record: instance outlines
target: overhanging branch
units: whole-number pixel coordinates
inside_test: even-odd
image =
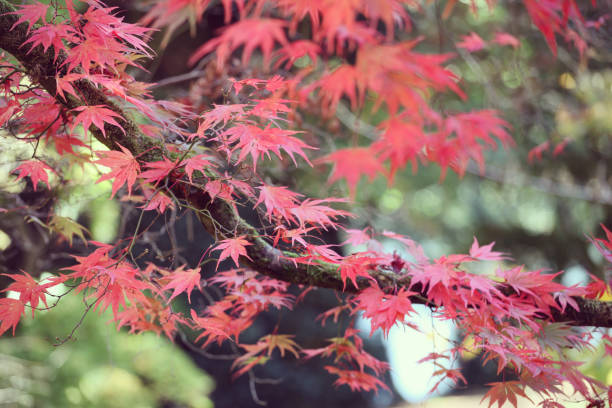
[[[67,101],[56,95],[56,75],[62,75],[62,63],[65,57],[61,55],[55,60],[51,48],[46,52],[39,46],[30,51],[30,46],[22,46],[28,38],[27,24],[23,23],[11,30],[18,19],[17,15],[7,13],[15,11],[12,5],[5,0],[0,0],[0,48],[13,55],[23,66],[29,77],[40,85],[62,105],[70,110],[80,106],[104,105],[121,116],[120,124],[124,130],[106,123],[105,130],[106,136],[94,126],[90,130],[94,137],[110,149],[118,150],[120,145],[126,148],[143,163],[162,160],[163,156],[168,154],[162,142],[144,136],[128,113],[87,80],[78,80],[73,85],[83,99],[78,99],[67,94]],[[174,183],[173,194],[179,198],[187,200],[196,211],[203,226],[217,239],[229,238],[231,234],[222,232],[229,231],[238,235],[244,235],[251,245],[246,248],[251,261],[245,263],[262,274],[291,283],[328,288],[342,292],[344,286],[336,265],[320,262],[309,264],[297,263],[291,258],[297,258],[300,254],[278,250],[262,238],[256,229],[241,218],[233,206],[220,199],[212,200],[204,190],[191,187],[187,189],[180,183]],[[612,303],[574,297],[581,310],[576,311],[568,307],[564,312],[553,313],[553,319],[577,326],[612,327]],[[377,270],[370,273],[382,289],[410,286],[408,278],[397,279],[389,272]],[[346,291],[355,292],[370,286],[370,279],[359,278],[359,289],[347,284]],[[424,294],[413,299],[414,303],[425,303]],[[219,230],[216,225],[222,226],[224,231]]]

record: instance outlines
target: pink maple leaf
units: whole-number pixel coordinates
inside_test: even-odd
[[[15,330],[18,323],[20,319],[24,312],[24,305],[22,301],[14,299],[8,298],[0,298],[0,336],[11,327],[13,328],[13,335],[15,334]]]
[[[25,304],[29,302],[32,309],[32,316],[34,316],[34,311],[41,300],[47,307],[46,297],[47,287],[54,286],[61,282],[61,280],[57,279],[51,281],[40,285],[31,275],[24,271],[21,271],[23,275],[13,274],[1,274],[14,280],[7,288],[0,292],[11,291],[19,293],[19,300]]]
[[[215,164],[211,161],[213,158],[204,154],[200,154],[184,160],[183,163],[185,167],[185,172],[188,177],[190,182],[192,182],[193,171],[197,170],[203,173],[203,170],[208,167],[215,167]]]
[[[168,301],[169,302],[181,293],[186,292],[188,297],[188,301],[190,302],[190,295],[193,289],[197,286],[200,290],[202,289],[200,281],[201,281],[200,268],[192,269],[184,269],[184,265],[174,271],[168,276],[165,278],[169,282],[161,289],[164,290],[175,289]]]
[[[503,46],[504,45],[513,46],[511,47],[518,48],[520,45],[520,41],[515,37],[507,33],[503,32],[497,32],[494,37],[493,42]]]
[[[263,202],[266,208],[266,215],[270,221],[272,215],[278,215],[286,219],[290,219],[294,217],[288,211],[296,206],[301,195],[290,190],[286,187],[281,186],[277,187],[265,184],[259,188],[260,190],[260,194],[255,206],[256,207]]]
[[[48,177],[48,171],[54,172],[51,167],[39,160],[29,160],[24,162],[12,171],[15,172],[19,172],[19,176],[17,177],[17,181],[27,176],[29,176],[32,181],[34,191],[38,190],[37,189],[37,185],[39,181],[43,181],[47,186],[47,188],[50,188]]]
[[[326,162],[333,163],[334,167],[329,179],[330,184],[342,178],[346,179],[351,195],[354,196],[356,186],[363,175],[366,175],[371,182],[378,174],[385,174],[386,172],[380,161],[375,155],[373,151],[365,147],[357,147],[338,150],[322,158],[321,161]]]
[[[121,152],[115,151],[97,151],[96,154],[102,158],[94,162],[96,163],[111,168],[110,172],[101,176],[96,183],[106,180],[114,179],[112,186],[112,191],[111,198],[115,195],[118,190],[123,184],[127,184],[128,192],[131,195],[132,187],[140,170],[140,166],[129,150],[120,145]]]
[[[151,198],[149,200],[147,205],[142,208],[145,210],[157,210],[161,213],[165,212],[166,208],[174,208],[175,204],[170,197],[163,192],[159,191]]]
[[[468,35],[462,36],[462,41],[456,44],[457,46],[466,50],[469,52],[475,52],[483,49],[486,45],[483,39],[476,33],[473,32]]]
[[[229,238],[221,241],[219,243],[213,251],[222,250],[217,263],[217,269],[220,262],[229,257],[234,261],[237,267],[239,266],[239,257],[244,256],[250,260],[251,260],[246,251],[245,247],[252,244],[245,239],[244,240],[245,235],[233,238]]]
[[[479,246],[478,240],[474,237],[474,240],[469,253],[471,257],[480,260],[488,260],[495,261],[509,259],[504,253],[500,252],[492,251],[495,242],[483,246]]]
[[[162,161],[151,162],[146,164],[148,170],[143,171],[139,176],[148,182],[157,184],[166,177],[176,168],[180,166],[164,157]]]
[[[115,126],[125,133],[123,128],[114,118],[122,119],[121,115],[102,105],[92,105],[90,106],[80,106],[72,110],[74,111],[81,112],[75,117],[72,129],[79,124],[82,124],[85,134],[92,124],[96,126],[102,133],[106,137],[104,126],[105,122]]]
[[[261,18],[251,18],[242,20],[230,25],[225,28],[220,36],[209,41],[199,48],[189,60],[189,64],[193,65],[205,55],[213,51],[217,52],[217,62],[219,66],[223,66],[225,59],[229,57],[232,52],[240,46],[244,45],[244,50],[242,54],[242,61],[246,64],[255,48],[259,47],[262,51],[264,65],[268,65],[273,49],[275,43],[286,44],[287,40],[284,31],[286,25],[285,21],[277,19]]]
[[[42,19],[43,23],[46,23],[46,16],[49,5],[42,3],[36,3],[34,4],[24,4],[17,6],[19,9],[19,11],[10,12],[6,14],[14,14],[19,16],[19,19],[11,26],[10,30],[13,30],[17,26],[23,23],[28,23],[28,33],[34,25],[38,20]]]
[[[63,24],[47,24],[33,31],[30,37],[21,45],[31,44],[30,52],[39,45],[41,45],[46,53],[49,47],[53,46],[54,50],[54,59],[56,59],[60,51],[65,49],[64,40],[75,40],[74,32],[74,28],[69,25]]]

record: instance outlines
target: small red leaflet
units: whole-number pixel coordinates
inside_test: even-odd
[[[527,399],[532,402],[534,402],[524,393],[525,386],[518,381],[507,381],[503,382],[497,382],[486,384],[492,386],[482,399],[481,402],[489,398],[489,407],[490,407],[497,403],[499,408],[500,407],[505,404],[506,400],[516,408],[517,406],[517,395]]]
[[[46,16],[49,5],[42,3],[38,3],[34,4],[25,4],[19,5],[19,11],[11,12],[6,14],[14,14],[19,16],[19,19],[13,25],[10,29],[11,31],[17,26],[23,23],[28,23],[28,33],[32,28],[36,22],[42,18],[43,23],[46,23]]]
[[[301,195],[290,190],[286,187],[282,186],[277,187],[265,184],[259,187],[260,191],[259,198],[255,204],[255,208],[263,202],[266,208],[266,215],[270,221],[273,215],[277,215],[289,220],[293,218],[289,212],[290,209],[295,208]]]
[[[186,271],[184,264],[165,278],[170,282],[161,289],[164,290],[175,289],[168,301],[170,301],[178,295],[186,291],[188,298],[189,303],[190,301],[190,295],[195,286],[202,290],[200,282],[201,277],[200,274],[200,268],[191,269],[187,268]]]
[[[19,300],[8,298],[0,298],[0,336],[11,327],[13,328],[13,336],[15,333],[15,329],[20,320],[21,316],[24,312],[24,304]]]
[[[1,274],[7,276],[15,281],[6,288],[0,292],[13,291],[19,293],[19,300],[25,304],[29,302],[32,310],[32,315],[34,318],[34,311],[41,300],[47,307],[46,296],[45,294],[48,287],[57,285],[61,280],[57,280],[51,281],[40,285],[31,275],[24,271],[21,271],[23,275],[13,274]]]
[[[157,184],[166,177],[176,168],[180,166],[173,162],[164,157],[163,160],[154,162],[147,163],[148,170],[143,171],[140,175],[141,178],[148,182]]]
[[[243,63],[247,62],[255,48],[261,48],[264,59],[263,63],[266,67],[269,63],[273,48],[275,43],[286,44],[287,40],[284,31],[286,24],[283,20],[264,18],[254,18],[250,19],[244,19],[225,28],[222,35],[209,41],[199,48],[189,60],[189,64],[193,65],[204,56],[212,51],[216,51],[217,55],[217,62],[219,66],[223,66],[226,58],[228,58],[233,51],[244,44],[244,49],[242,59]]]
[[[93,123],[102,133],[106,137],[104,126],[105,122],[115,126],[125,133],[123,127],[113,118],[122,118],[121,115],[102,105],[93,105],[91,106],[80,106],[72,110],[74,111],[81,112],[75,117],[72,129],[74,129],[78,124],[82,124],[85,135]]]
[[[48,171],[54,172],[51,167],[39,160],[28,160],[17,167],[13,172],[19,172],[19,176],[17,177],[17,181],[27,176],[31,178],[33,186],[34,191],[36,191],[38,182],[40,181],[44,182],[47,186],[47,188],[50,188],[48,177]]]
[[[204,154],[200,154],[184,160],[183,164],[185,166],[184,170],[188,177],[190,182],[193,182],[192,177],[195,170],[202,172],[207,167],[215,167],[215,164],[211,161],[213,158]]]
[[[131,152],[122,146],[119,146],[122,152],[114,151],[97,151],[96,154],[101,158],[94,163],[111,168],[110,172],[101,176],[96,183],[106,180],[114,179],[112,186],[112,190],[111,199],[123,184],[127,184],[128,192],[131,195],[132,188],[137,176],[140,171],[140,167],[136,159],[132,156]]]
[[[475,236],[469,253],[471,257],[480,260],[487,260],[494,261],[510,259],[503,253],[501,252],[492,251],[495,241],[487,245],[480,246]]]
[[[463,36],[462,41],[456,44],[458,48],[462,48],[470,52],[475,52],[481,50],[486,47],[485,41],[476,33],[473,32],[468,35]]]
[[[352,196],[354,196],[356,187],[362,175],[366,175],[371,182],[378,174],[385,174],[386,172],[380,161],[375,155],[374,151],[368,148],[359,147],[357,148],[350,148],[338,150],[324,157],[321,161],[326,162],[333,163],[334,167],[329,179],[330,184],[342,178],[345,178]]]
[[[237,237],[233,238],[229,238],[221,241],[219,243],[213,251],[222,250],[217,263],[217,268],[220,262],[229,257],[235,262],[236,266],[240,266],[238,260],[240,255],[247,257],[250,261],[251,259],[247,254],[245,247],[252,244],[246,240],[244,235]]]
[[[374,376],[362,371],[354,370],[345,370],[332,366],[325,366],[324,368],[330,373],[339,376],[333,384],[337,386],[342,385],[348,385],[352,391],[373,391],[377,393],[379,389],[388,389],[388,386]]]
[[[147,193],[145,193],[145,198],[146,196],[149,203],[142,207],[145,210],[156,210],[160,213],[164,213],[167,208],[171,209],[175,208],[175,202],[167,195],[161,191],[158,191],[154,196],[150,197],[150,195],[154,193],[149,191],[148,194],[149,197],[147,197]]]
[[[493,42],[503,46],[504,45],[513,46],[511,47],[518,48],[520,45],[520,41],[515,37],[510,34],[503,32],[497,32],[494,37]]]
[[[74,28],[69,25],[63,24],[47,24],[34,30],[31,35],[22,45],[31,44],[31,47],[28,53],[35,49],[38,45],[42,46],[44,51],[46,52],[50,46],[53,46],[54,52],[54,58],[56,60],[61,50],[65,50],[64,40],[75,40]]]

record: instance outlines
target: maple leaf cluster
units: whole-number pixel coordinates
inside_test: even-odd
[[[360,1],[222,0],[227,27],[191,55],[192,64],[215,52],[217,69],[223,70],[232,56],[240,52],[243,65],[261,55],[261,65],[285,74],[227,80],[229,103],[203,107],[196,102],[154,100],[147,84],[137,82],[129,72],[140,67],[139,60],[153,56],[147,42],[152,29],[167,28],[165,41],[186,21],[194,28],[211,3],[203,0],[157,0],[139,24],[130,24],[99,0],[88,0],[82,13],[68,0],[61,15],[42,3],[26,4],[0,17],[11,20],[9,33],[28,36],[16,49],[0,43],[19,58],[3,55],[0,124],[6,127],[17,121],[24,138],[35,145],[33,156],[14,167],[18,179],[29,178],[35,191],[40,180],[50,189],[49,174],[65,175],[62,162],[47,163],[38,149],[39,142],[54,148],[59,156],[103,172],[96,182],[111,181],[110,198],[121,195],[141,205],[140,210],[163,214],[170,208],[193,210],[217,242],[202,254],[218,261],[231,260],[234,267],[203,280],[200,264],[167,268],[139,261],[132,251],[143,230],[112,245],[89,241],[93,249],[88,255],[74,255],[74,264],[49,281],[38,282],[27,272],[7,275],[14,281],[4,290],[18,293],[18,298],[0,298],[0,335],[16,328],[27,307],[33,312],[46,304],[51,288],[68,282],[92,310],[111,310],[117,327],[127,327],[132,333],[151,331],[173,339],[185,326],[196,330],[201,348],[230,341],[244,353],[233,362],[235,376],[243,375],[276,355],[333,360],[325,369],[337,377],[336,384],[367,391],[387,388],[381,378],[389,366],[368,354],[354,326],[317,349],[302,349],[289,334],[269,333],[250,345],[240,338],[260,314],[271,309],[290,309],[303,298],[289,294],[290,283],[329,287],[348,292],[343,304],[322,315],[323,320],[345,314],[354,319],[359,314],[370,319],[372,331],[380,329],[386,336],[394,325],[413,327],[414,302],[429,305],[439,320],[452,320],[475,340],[472,349],[497,362],[498,372],[512,371],[520,381],[493,385],[489,393],[490,404],[516,401],[528,386],[551,402],[566,381],[586,399],[593,399],[606,387],[578,371],[578,364],[562,357],[565,349],[589,347],[589,333],[573,330],[567,321],[554,321],[570,311],[581,312],[577,299],[597,298],[609,288],[599,280],[586,287],[566,287],[556,282],[555,275],[501,264],[510,258],[475,240],[468,252],[429,259],[419,245],[407,237],[390,231],[348,230],[348,245],[366,245],[368,249],[344,256],[339,248],[317,241],[317,233],[342,228],[342,220],[352,216],[343,197],[311,198],[273,182],[264,169],[272,162],[303,167],[332,164],[329,183],[345,180],[352,197],[361,178],[383,175],[390,182],[405,165],[436,163],[443,173],[449,168],[462,175],[472,160],[483,170],[485,150],[511,146],[510,126],[495,111],[445,112],[434,109],[431,96],[444,92],[466,99],[457,77],[446,65],[453,55],[418,52],[419,39],[396,40],[397,30],[409,32],[411,11],[418,12],[419,2],[394,0]],[[330,152],[298,127],[297,114],[316,104],[321,115],[330,116],[345,100],[353,109],[369,109],[386,114],[369,146],[355,143]],[[527,11],[555,53],[557,35],[565,35],[570,20],[580,25],[582,17],[574,0],[523,1]],[[427,358],[436,361],[438,381],[466,382],[461,373],[438,362],[453,359],[468,348],[462,344]],[[221,288],[220,298],[199,309],[191,295],[209,284]],[[53,71],[37,77],[26,62],[29,55],[47,56]],[[73,224],[59,228],[57,217],[48,226],[71,241],[75,235],[86,242],[84,231]],[[497,273],[489,275],[469,273],[470,263],[499,262]],[[475,52],[484,47],[484,40],[472,33],[456,46]],[[240,218],[239,208],[250,208],[260,216],[263,227],[253,227]],[[396,240],[411,259],[382,251],[384,240]],[[183,294],[191,306],[188,315],[174,311],[170,303]],[[606,228],[607,240],[595,239],[594,244],[610,262],[611,234]],[[519,47],[517,38],[498,32],[493,43]],[[308,37],[296,33],[303,20],[311,27]],[[449,1],[444,14],[448,16],[456,1]],[[109,149],[92,144],[91,136]]]

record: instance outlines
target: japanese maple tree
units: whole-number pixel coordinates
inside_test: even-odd
[[[463,175],[472,163],[484,171],[487,151],[513,147],[512,128],[501,113],[485,107],[472,111],[446,111],[435,104],[437,94],[467,99],[458,76],[449,68],[454,54],[421,52],[419,37],[410,30],[428,0],[222,0],[225,26],[184,61],[191,66],[214,62],[214,73],[224,79],[224,94],[209,106],[194,97],[171,100],[154,99],[151,85],[134,79],[145,61],[156,57],[148,42],[157,30],[165,30],[162,45],[167,44],[176,29],[185,24],[195,31],[197,24],[215,3],[207,0],[149,0],[147,12],[138,24],[126,23],[120,11],[97,0],[18,4],[0,0],[1,95],[0,122],[9,137],[32,143],[33,154],[14,163],[15,178],[29,180],[34,191],[68,184],[73,168],[89,166],[101,172],[96,182],[113,181],[108,199],[133,200],[142,215],[128,239],[108,244],[88,240],[86,230],[74,220],[52,214],[36,219],[71,243],[76,239],[87,243],[87,253],[74,253],[72,265],[50,279],[38,282],[29,270],[7,275],[12,282],[3,290],[17,295],[0,298],[0,334],[13,335],[21,319],[61,302],[62,296],[48,291],[61,283],[83,296],[85,311],[111,309],[115,324],[134,333],[150,331],[173,338],[185,327],[198,331],[197,347],[230,342],[242,353],[232,364],[234,376],[241,376],[274,357],[325,358],[338,386],[374,391],[386,387],[380,378],[390,367],[367,353],[354,325],[314,350],[301,347],[289,333],[269,333],[250,344],[240,337],[264,310],[293,308],[315,286],[345,293],[341,304],[322,315],[322,323],[341,314],[370,318],[371,328],[387,335],[394,324],[416,328],[414,303],[433,309],[436,319],[451,320],[474,340],[470,349],[497,363],[498,372],[512,372],[512,381],[494,383],[487,395],[490,405],[516,402],[529,388],[544,398],[541,406],[554,407],[568,385],[586,401],[601,405],[609,392],[606,385],[582,373],[565,351],[591,347],[591,333],[572,329],[576,326],[612,327],[612,304],[599,299],[610,287],[599,279],[585,287],[561,285],[554,275],[509,264],[511,257],[476,239],[466,253],[431,258],[413,239],[390,230],[344,228],[361,179],[386,178],[391,185],[402,168],[439,165],[442,183],[448,170]],[[202,250],[201,264],[164,266],[142,261],[135,245],[146,234],[142,212],[166,213],[170,207],[192,212],[217,243]],[[555,55],[560,40],[572,42],[582,54],[587,46],[587,22],[575,0],[522,0],[522,6]],[[306,131],[305,118],[327,119],[346,104],[354,111],[364,110],[381,115],[369,144],[357,139],[337,149],[329,132],[320,138]],[[347,197],[309,197],[276,179],[269,164],[329,171],[329,183],[347,183]],[[488,47],[520,48],[520,39],[503,31],[488,39],[467,31],[455,46],[463,52],[478,52]],[[460,385],[466,381],[460,371],[444,364],[468,348],[458,343],[451,349],[425,357],[437,363],[435,388],[446,379]],[[346,229],[347,245],[365,245],[368,249],[345,255],[340,247],[321,241],[320,234],[331,229]],[[191,303],[194,293],[208,285],[220,287],[223,294],[203,308]],[[612,263],[612,234],[603,226],[606,238],[593,238],[596,249]],[[200,269],[210,260],[218,267],[226,259],[232,267],[204,280]],[[497,272],[489,275],[473,273],[473,263],[498,262]],[[408,256],[382,251],[382,240],[395,240]],[[1,210],[30,216],[38,210],[15,203]],[[182,293],[191,307],[187,313],[178,312],[171,304]],[[447,0],[441,18],[452,19],[459,2]],[[258,223],[246,221],[246,210],[253,212]],[[292,284],[304,293],[298,297],[289,293]],[[494,0],[487,0],[489,8],[500,7]],[[49,160],[49,150],[61,159]]]

